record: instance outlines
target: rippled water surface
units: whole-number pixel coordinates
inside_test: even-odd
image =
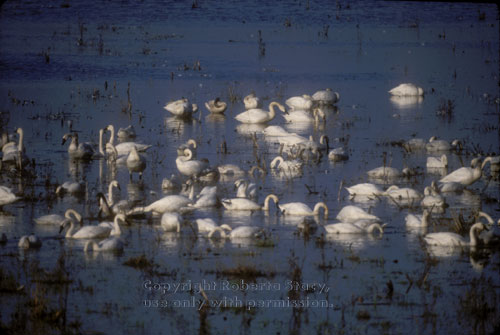
[[[268,215],[261,212],[233,214],[220,207],[194,211],[184,215],[187,220],[209,217],[231,226],[252,225],[264,228],[269,239],[224,241],[162,231],[159,217],[134,218],[122,226],[123,254],[83,252],[85,241],[63,239],[58,226],[35,225],[33,218],[74,208],[84,215],[85,224],[97,224],[97,192],[106,192],[110,181],[117,178],[121,186],[120,195],[146,205],[162,197],[162,179],[176,173],[177,147],[192,137],[199,143],[198,158],[207,158],[212,166],[235,163],[246,171],[263,160],[268,164],[279,153],[279,145],[265,140],[261,126],[243,126],[233,118],[245,109],[241,98],[254,91],[265,105],[329,87],[340,93],[340,102],[327,111],[325,123],[287,124],[281,114],[269,123],[317,140],[323,135],[329,136],[331,148],[344,145],[350,157],[347,162],[331,163],[326,156],[305,162],[302,176],[294,178],[273,174],[246,176],[258,186],[259,203],[272,192],[284,203],[299,201],[312,205],[322,200],[329,206],[329,219],[314,218],[321,225],[332,223],[342,207],[354,204],[343,187],[369,181],[366,171],[385,164],[396,168],[413,167],[421,174],[392,182],[376,181],[383,189],[393,183],[421,191],[440,176],[426,171],[426,151],[408,153],[397,143],[415,137],[427,139],[434,135],[447,140],[460,139],[464,148],[460,153],[448,153],[449,171],[469,165],[472,158],[499,153],[499,18],[496,6],[483,4],[364,1],[286,1],[275,4],[262,1],[175,1],[69,2],[6,1],[0,10],[0,131],[12,134],[22,126],[27,156],[32,162],[21,175],[2,166],[0,185],[11,187],[23,199],[0,210],[0,230],[9,240],[0,246],[1,303],[0,326],[11,333],[118,333],[255,333],[331,334],[336,333],[448,333],[487,334],[499,329],[499,248],[436,250],[427,248],[418,232],[406,230],[404,218],[409,212],[422,214],[421,207],[401,208],[385,197],[358,204],[387,223],[383,236],[322,235],[298,230],[301,219],[292,220],[278,213],[273,204]],[[130,180],[126,166],[111,167],[103,158],[84,162],[72,162],[60,139],[72,128],[82,140],[98,144],[99,128],[135,126],[138,142],[151,144],[143,178]],[[499,219],[499,178],[486,165],[481,179],[459,194],[447,196],[448,209],[433,214],[429,231],[454,231],[457,220],[469,227],[479,209]],[[174,119],[163,108],[166,102],[186,97],[202,111],[189,121]],[[403,82],[414,82],[426,90],[423,99],[412,101],[393,99],[386,91]],[[70,180],[84,182],[86,192],[80,197],[56,197],[56,186]],[[16,247],[19,237],[35,232],[43,241],[41,249],[24,251]],[[235,197],[234,176],[225,176],[217,182],[220,199]],[[224,116],[213,116],[206,110],[203,103],[216,97],[229,103]],[[453,106],[447,115],[438,113],[446,106]]]

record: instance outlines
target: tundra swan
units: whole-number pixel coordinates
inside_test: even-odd
[[[452,172],[438,181],[441,183],[459,183],[465,186],[468,186],[472,184],[476,181],[481,178],[482,174],[482,166],[478,158],[474,158],[471,162],[470,167],[462,167]]]
[[[175,117],[182,118],[188,118],[192,117],[192,114],[198,111],[198,108],[196,104],[190,104],[188,100],[189,99],[184,98],[182,99],[177,100],[167,103],[163,108],[165,109],[175,116]]]
[[[265,123],[271,120],[275,117],[276,113],[274,109],[276,106],[283,112],[285,112],[285,107],[277,102],[271,102],[269,105],[269,112],[265,111],[266,110],[256,108],[248,110],[237,115],[235,119],[242,123],[247,124],[254,124]]]
[[[350,187],[346,187],[346,189],[351,197],[360,196],[374,196],[382,195],[384,192],[381,188],[374,184],[370,183],[359,183],[361,184],[357,184]]]
[[[263,207],[254,201],[246,198],[242,198],[222,199],[222,203],[226,210],[237,211],[243,210],[244,211],[253,211],[258,210],[269,211],[269,201],[272,199],[277,205],[279,201],[277,196],[273,194],[269,194],[265,199]]]
[[[91,144],[87,142],[83,143],[79,143],[78,137],[78,133],[68,133],[63,136],[62,143],[63,146],[68,139],[71,138],[71,142],[68,148],[68,152],[71,158],[76,159],[88,160],[92,158],[94,154],[94,150]]]
[[[316,216],[320,214],[320,210],[323,209],[324,211],[324,219],[327,220],[329,212],[328,207],[325,202],[319,202],[314,206],[314,210],[304,203],[300,202],[290,202],[292,203],[279,204],[279,208],[284,215],[303,216]]]
[[[15,195],[11,189],[5,186],[0,186],[0,209],[5,205],[10,204],[21,199],[21,198]]]
[[[86,226],[82,227],[79,229],[76,228],[73,219],[65,219],[61,225],[59,233],[69,226],[69,228],[66,232],[65,237],[68,238],[78,239],[97,238],[105,238],[109,236],[111,232],[112,228],[108,226],[102,226],[98,225]]]
[[[368,213],[361,208],[356,206],[348,205],[350,206],[347,206],[343,207],[336,217],[339,221],[348,223],[352,223],[359,220],[363,219],[372,220],[377,222],[382,221],[376,216]]]
[[[318,91],[313,94],[312,98],[316,103],[320,104],[329,105],[337,103],[340,99],[340,96],[338,92],[333,92],[330,88],[326,88],[328,89]]]
[[[122,233],[119,222],[122,221],[120,222],[126,223],[126,219],[125,214],[119,213],[121,214],[118,214],[114,217],[113,222],[105,221],[107,222],[102,222],[98,225],[103,227],[110,228],[111,230],[109,234],[110,236],[114,236],[121,235]]]
[[[433,169],[438,168],[447,168],[448,164],[448,160],[446,155],[444,154],[440,157],[427,157],[426,167],[429,169],[429,168]]]
[[[359,226],[352,223],[339,222],[341,223],[328,224],[324,226],[325,231],[329,234],[363,234],[367,233],[370,234],[377,230],[383,235],[383,227],[378,223],[372,223],[365,228]]]
[[[134,142],[124,142],[116,144],[117,145],[114,144],[115,130],[114,126],[110,124],[104,128],[104,132],[105,131],[109,130],[111,134],[108,143],[109,144],[114,146],[119,156],[126,155],[128,155],[134,146],[136,148],[138,152],[144,152],[149,149],[151,145],[142,144]],[[106,149],[107,153],[113,153],[113,150],[111,149],[106,145]]]
[[[428,226],[430,215],[430,211],[426,210],[425,208],[422,215],[407,214],[405,218],[405,221],[406,227],[414,227],[423,228]]]
[[[285,104],[291,108],[293,110],[300,110],[307,111],[311,109],[313,105],[313,100],[311,96],[306,94],[305,94],[301,96],[296,96],[289,98],[285,101]]]
[[[34,220],[36,224],[54,224],[61,225],[65,219],[72,219],[71,214],[75,219],[75,220],[81,224],[82,222],[82,217],[79,213],[72,209],[67,209],[64,215],[65,216],[62,216],[58,214],[50,214],[39,217],[35,219]]]
[[[205,107],[208,109],[210,113],[216,113],[214,114],[224,113],[227,107],[227,103],[226,103],[222,101],[221,102],[219,98],[216,98],[216,99],[205,102]]]
[[[408,83],[404,83],[395,87],[389,91],[390,94],[396,96],[423,96],[424,92],[422,88],[415,85],[416,84]]]
[[[176,166],[180,173],[184,175],[189,177],[193,176],[196,177],[207,167],[207,163],[205,161],[197,160],[193,159],[193,153],[191,149],[184,149],[184,156],[178,156],[176,159]]]
[[[262,107],[261,106],[260,99],[253,93],[250,94],[243,98],[243,100],[245,107],[246,110],[254,109]]]
[[[114,237],[110,237],[103,240],[99,242],[91,241],[93,240],[87,241],[84,247],[84,252],[92,251],[105,252],[122,252],[124,248],[124,243],[121,238]]]
[[[469,235],[470,239],[468,241],[463,237],[458,234],[450,232],[444,232],[430,233],[425,235],[424,239],[427,244],[431,246],[458,246],[462,247],[467,246],[475,247],[478,243],[478,234],[487,228],[482,222],[476,222],[470,229]]]
[[[39,248],[42,246],[42,242],[36,235],[32,234],[33,235],[26,235],[21,237],[18,243],[18,247],[24,249],[34,249]]]

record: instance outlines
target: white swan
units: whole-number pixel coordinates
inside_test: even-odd
[[[243,100],[245,107],[246,110],[254,109],[259,108],[261,107],[260,100],[254,93],[250,93],[252,94],[247,95]]]
[[[370,183],[359,183],[361,184],[357,184],[350,187],[346,187],[346,189],[351,197],[360,196],[378,196],[383,194],[384,192],[380,187],[374,184]]]
[[[181,227],[183,220],[182,216],[180,214],[173,212],[166,212],[162,214],[161,221],[161,225],[162,229],[166,232],[178,232],[178,234],[181,230]]]
[[[376,216],[368,213],[361,208],[356,206],[348,205],[350,206],[347,206],[343,207],[336,217],[339,221],[347,223],[352,223],[361,219],[372,220],[376,222],[380,222],[381,220]]]
[[[2,151],[3,155],[2,158],[2,162],[15,162],[19,159],[20,155],[22,156],[24,152],[24,132],[22,128],[16,128],[16,132],[18,135],[18,143],[13,142],[8,140],[7,136],[7,142],[2,147]]]
[[[328,159],[331,161],[336,162],[345,161],[349,159],[349,157],[344,148],[342,147],[337,147],[339,148],[332,149],[328,154]]]
[[[293,160],[284,160],[282,156],[276,156],[271,162],[269,166],[272,169],[277,169],[287,173],[287,172],[293,174],[296,172],[302,172],[303,162],[297,159]]]
[[[162,214],[166,212],[176,212],[188,207],[188,205],[193,204],[192,200],[185,196],[181,195],[168,195],[154,202],[147,206],[143,207],[138,207],[131,210],[127,212],[127,215],[141,214],[147,212],[152,212],[156,214]]]
[[[403,146],[407,152],[412,152],[416,151],[423,150],[426,148],[426,144],[427,144],[426,140],[425,140],[421,138],[413,138],[403,143]]]
[[[415,85],[416,84],[408,83],[404,83],[395,87],[389,91],[390,94],[396,96],[423,96],[424,92],[422,88]]]
[[[290,133],[282,127],[281,126],[271,125],[272,126],[268,126],[261,132],[266,136],[272,137],[287,136],[291,134],[292,133]]]
[[[487,157],[486,157],[482,164],[482,170],[489,161],[490,165],[490,169],[492,172],[496,172],[500,171],[500,156],[489,156]]]
[[[113,149],[109,148],[108,145],[113,145],[116,150],[119,156],[128,155],[134,146],[138,152],[144,152],[149,149],[151,145],[142,144],[134,142],[124,142],[114,145],[115,130],[114,126],[110,124],[104,128],[104,132],[105,131],[109,130],[111,134],[108,142],[106,146],[106,151],[109,155],[114,153]]]
[[[397,178],[403,176],[406,172],[408,170],[404,170],[401,173],[398,169],[390,167],[382,166],[368,171],[367,174],[370,177],[376,179],[388,179]]]
[[[401,188],[396,185],[391,185],[383,194],[383,195],[388,196],[396,200],[409,200],[414,199],[419,200],[423,198],[423,195],[419,192],[418,191],[411,188]]]
[[[202,219],[197,219],[195,220],[196,230],[200,233],[210,233],[215,230],[215,229],[220,228],[231,233],[232,229],[228,224],[223,224],[219,226],[213,219],[209,218],[200,218]]]
[[[425,195],[420,204],[421,204],[422,207],[436,207],[434,208],[446,207],[447,205],[444,197],[440,195],[437,191],[435,191],[432,187],[426,186],[424,190]]]
[[[216,99],[205,102],[205,106],[210,113],[221,114],[219,113],[224,113],[227,107],[227,103],[224,102],[219,100],[219,98],[216,98]]]
[[[66,194],[75,195],[73,196],[78,196],[84,193],[85,193],[85,184],[83,183],[68,181],[67,181],[57,187],[55,191],[56,195],[63,196]]]
[[[330,88],[326,88],[328,89],[318,91],[313,94],[312,98],[316,103],[320,104],[329,105],[337,103],[340,99],[340,96],[338,92],[333,92]]]
[[[136,137],[136,133],[134,128],[133,125],[130,125],[124,128],[119,128],[118,132],[117,133],[117,137],[120,139],[129,139],[134,138]]]
[[[311,96],[306,94],[305,94],[301,96],[296,96],[289,98],[285,101],[285,104],[291,108],[293,110],[300,110],[307,111],[311,109],[313,105],[313,100]]]
[[[68,139],[71,138],[71,142],[68,148],[68,153],[72,159],[80,159],[84,160],[91,159],[95,152],[91,144],[87,142],[83,143],[79,143],[78,137],[78,133],[68,133],[63,136],[62,143],[63,146]]]
[[[91,240],[86,242],[84,248],[84,252],[92,251],[105,252],[122,252],[124,248],[124,243],[121,238],[114,237],[110,237],[101,241],[97,243],[97,242]]]
[[[366,233],[370,234],[377,230],[383,235],[383,227],[378,223],[372,223],[365,228],[359,226],[353,223],[340,222],[340,223],[329,224],[324,226],[325,231],[329,234],[366,234]]]
[[[182,181],[180,179],[177,175],[172,174],[170,178],[164,178],[162,181],[162,190],[165,192],[169,191],[178,190],[181,188]]]
[[[135,146],[133,146],[126,160],[126,165],[129,172],[130,178],[131,180],[132,178],[132,174],[135,173],[139,173],[140,178],[142,178],[142,174],[146,167],[146,158],[138,153],[138,152]]]
[[[269,112],[262,109],[253,108],[255,109],[250,109],[237,115],[235,118],[238,121],[245,124],[254,124],[265,123],[271,120],[275,117],[276,113],[274,109],[276,106],[283,112],[285,112],[285,107],[277,102],[271,102],[269,105]]]
[[[236,176],[236,177],[245,175],[245,171],[238,166],[239,165],[231,164],[223,164],[225,165],[220,165],[216,168],[221,175],[225,175]]]
[[[192,207],[197,208],[215,207],[218,203],[217,192],[217,186],[205,186],[202,190],[198,195],[196,201],[192,206]]]
[[[447,175],[438,181],[441,183],[459,183],[465,186],[469,186],[481,178],[482,174],[482,166],[478,158],[474,158],[471,162],[470,167],[463,167],[456,170]]]
[[[41,247],[42,246],[42,242],[36,235],[32,234],[33,235],[26,235],[21,237],[18,243],[18,247],[24,249],[36,249]]]
[[[184,149],[184,156],[178,156],[176,159],[176,166],[180,173],[186,176],[191,177],[191,176],[196,177],[207,167],[207,163],[205,161],[197,160],[193,159],[193,152],[189,149]]]
[[[120,213],[115,216],[113,222],[105,221],[107,222],[102,222],[98,225],[103,227],[110,228],[111,230],[109,234],[111,236],[117,236],[122,234],[122,233],[119,222],[122,221],[120,222],[126,223],[126,218],[125,214]]]
[[[98,226],[100,225],[85,226],[79,229],[76,228],[73,219],[65,219],[61,225],[59,233],[61,233],[69,224],[69,229],[66,231],[65,238],[81,239],[94,238],[105,238],[109,236],[112,230],[112,228],[108,226]]]
[[[216,237],[217,232],[221,238],[238,239],[248,239],[259,238],[262,234],[263,230],[261,228],[253,226],[240,226],[233,229],[228,234],[221,225],[220,227],[216,227],[209,233],[208,238],[212,238]]]
[[[222,199],[222,203],[226,210],[235,211],[253,211],[258,210],[269,211],[269,201],[272,199],[278,205],[279,200],[277,196],[273,194],[269,194],[265,199],[263,207],[254,201],[246,198],[242,198]]]
[[[471,226],[469,234],[470,240],[468,241],[463,237],[458,234],[450,232],[444,232],[430,233],[425,236],[424,239],[427,244],[431,246],[448,246],[461,247],[470,246],[475,247],[478,243],[478,234],[487,228],[483,223],[479,222]]]
[[[236,195],[237,198],[247,198],[252,200],[256,200],[257,196],[257,187],[255,183],[249,183],[247,180],[243,179],[237,179],[234,184],[237,190]]]
[[[442,168],[447,168],[448,164],[448,160],[446,155],[444,154],[440,157],[427,157],[426,167],[429,169]]]
[[[498,244],[500,241],[500,219],[498,219],[497,224],[496,226],[494,221],[489,214],[485,213],[486,212],[479,211],[478,214],[478,218],[485,218],[488,222],[489,226],[487,232],[484,231],[479,234],[479,238],[481,242],[483,245],[487,245]]]
[[[61,225],[65,219],[72,219],[71,215],[73,215],[74,219],[81,224],[82,222],[82,217],[79,213],[72,209],[67,209],[64,215],[65,216],[62,216],[58,214],[50,214],[39,217],[34,219],[35,223],[38,224],[44,225],[49,224]]]
[[[279,204],[278,206],[284,215],[301,216],[316,216],[320,214],[320,210],[323,209],[324,211],[324,219],[327,220],[329,212],[328,207],[325,202],[319,202],[314,206],[314,210],[304,203],[300,202],[290,202],[292,203]]]
[[[425,208],[422,215],[407,214],[405,218],[405,221],[406,227],[418,228],[422,228],[427,227],[429,222],[430,213],[431,212],[426,209]]]
[[[9,188],[5,186],[0,186],[0,208],[1,210],[2,206],[10,204],[17,201],[21,199],[21,198],[15,195],[13,191]]]
[[[196,104],[190,104],[188,100],[189,99],[184,98],[178,100],[167,103],[163,108],[170,112],[172,114],[176,117],[181,118],[188,118],[192,117],[192,114],[198,111],[198,108]]]
[[[186,149],[190,149],[194,159],[196,156],[196,150],[198,146],[198,145],[195,139],[190,139],[185,143],[181,144],[177,149],[177,155],[180,156],[184,156],[185,154],[184,150]]]
[[[461,144],[461,143],[458,139],[452,140],[454,141],[450,144],[448,141],[444,140],[438,140],[436,136],[432,136],[429,140],[429,141],[426,145],[426,150],[430,152],[438,152],[449,151],[455,148],[460,148]]]

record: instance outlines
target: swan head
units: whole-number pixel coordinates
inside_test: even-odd
[[[417,87],[417,91],[419,96],[420,96],[424,95],[424,92],[422,88],[421,87]]]
[[[437,140],[437,137],[436,136],[432,136],[429,140],[429,143],[431,143],[436,140]]]
[[[61,145],[64,145],[69,138],[71,138],[72,140],[73,136],[71,133],[67,133],[65,134],[64,134],[62,138],[62,142]]]
[[[81,215],[76,211],[73,209],[67,209],[65,213],[65,218],[70,220],[72,219],[71,215],[73,215],[73,216],[80,225],[83,225],[83,219]]]
[[[376,229],[382,235],[384,231],[383,232],[383,227],[385,227],[385,223],[384,225],[380,225],[379,223],[374,223],[369,226],[368,225],[367,232],[369,233],[373,233]]]
[[[215,227],[208,235],[208,238],[219,238],[224,239],[228,237],[226,233],[223,228],[219,227]],[[218,236],[216,235],[218,232]]]

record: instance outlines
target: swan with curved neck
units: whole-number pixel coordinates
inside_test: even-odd
[[[462,247],[467,246],[475,247],[478,243],[478,234],[487,228],[482,222],[477,222],[470,228],[469,235],[469,242],[463,237],[458,234],[450,232],[440,232],[427,234],[424,238],[425,242],[429,245],[434,246],[458,246]]]
[[[237,211],[241,210],[244,211],[251,211],[258,210],[269,211],[269,203],[271,199],[277,204],[280,202],[277,196],[273,194],[269,194],[265,199],[263,207],[254,201],[249,199],[244,198],[222,199],[222,203],[226,210]]]
[[[303,216],[317,216],[320,214],[320,210],[323,209],[324,211],[324,219],[327,220],[329,212],[328,207],[325,202],[319,202],[315,205],[313,209],[304,203],[300,202],[291,202],[293,203],[280,204],[279,207],[281,211],[284,215]]]
[[[217,236],[216,234],[219,234],[220,238],[225,239],[227,238],[232,239],[238,239],[259,238],[262,233],[262,229],[258,227],[252,226],[240,226],[230,230],[228,233],[226,232],[227,228],[225,229],[222,224],[221,226],[215,227],[208,233],[208,238],[213,238]]]
[[[205,102],[205,106],[209,111],[210,113],[219,114],[224,113],[227,107],[227,103],[226,103],[222,101],[221,102],[219,98],[216,98],[216,99]]]
[[[489,231],[485,232],[482,232],[479,236],[480,241],[483,245],[487,245],[498,244],[500,241],[500,219],[498,219],[496,227],[494,221],[490,215],[484,212],[480,211],[478,213],[478,219],[483,218],[484,218],[488,221],[489,227]]]
[[[85,226],[77,230],[74,223],[73,219],[65,219],[63,223],[61,224],[60,229],[60,233],[69,226],[69,229],[66,231],[65,238],[81,239],[92,238],[105,238],[109,236],[111,232],[112,228],[108,226]]]
[[[193,204],[193,201],[189,198],[185,196],[181,195],[168,195],[154,202],[147,206],[143,207],[138,207],[128,211],[127,214],[128,215],[142,214],[146,212],[152,212],[156,214],[162,214],[166,212],[177,212],[184,209]]]
[[[132,179],[132,174],[135,173],[139,173],[139,178],[142,179],[142,174],[146,167],[146,159],[138,153],[136,146],[133,146],[126,160],[126,164],[127,168],[129,171],[130,179]]]
[[[180,156],[184,156],[185,154],[184,150],[186,149],[190,149],[193,156],[193,157],[197,157],[196,156],[197,143],[195,139],[190,139],[185,143],[180,145],[177,150],[177,155]]]
[[[405,217],[405,221],[406,227],[409,227],[424,228],[428,226],[430,214],[430,211],[426,210],[424,210],[422,215],[419,215],[409,214]]]
[[[10,188],[9,188],[5,186],[0,186],[0,209],[5,205],[10,204],[21,199],[21,198],[15,195]]]
[[[119,143],[115,145],[114,142],[115,133],[115,129],[113,125],[109,125],[104,128],[104,132],[105,131],[109,130],[111,134],[108,143],[109,144],[114,146],[119,156],[129,154],[133,147],[136,147],[137,151],[140,152],[144,152],[149,149],[151,145],[142,144],[134,142],[125,142]],[[106,145],[106,152],[109,153],[113,153],[113,150],[111,149]]]
[[[6,162],[7,161],[14,161],[18,159],[19,154],[22,154],[24,151],[24,132],[22,128],[17,128],[16,131],[19,137],[17,146],[15,142],[9,142],[5,143],[2,147],[3,157],[2,156],[2,161]]]
[[[346,187],[346,189],[351,197],[360,196],[369,196],[382,195],[384,192],[381,188],[374,184],[370,183],[360,183],[362,184],[357,184],[350,187]]]
[[[256,93],[252,93],[244,97],[243,101],[245,106],[246,111],[247,110],[259,108],[261,106],[260,101],[260,99],[254,94]]]
[[[193,159],[193,152],[189,149],[184,149],[184,156],[178,156],[176,159],[176,166],[180,173],[184,175],[189,177],[193,176],[196,177],[205,169],[207,165],[204,161],[198,160]]]
[[[126,217],[124,214],[120,213],[121,214],[118,214],[114,217],[113,222],[102,222],[98,225],[106,228],[110,228],[111,230],[109,234],[111,236],[117,236],[122,234],[121,228],[119,222],[126,223]]]
[[[234,182],[236,189],[237,187],[237,192],[236,197],[239,198],[246,198],[250,199],[255,200],[257,196],[257,188],[255,183],[250,183],[246,180],[244,179],[239,179]]]
[[[72,133],[68,133],[63,136],[62,143],[63,146],[68,139],[68,138],[72,138],[70,144],[68,148],[68,152],[71,157],[77,159],[91,159],[94,154],[94,150],[91,144],[86,142],[84,143],[79,143],[78,134],[76,133],[70,134]]]
[[[468,186],[472,184],[481,178],[482,174],[482,166],[478,158],[474,158],[471,162],[470,167],[462,167],[452,172],[438,181],[441,183],[459,183],[464,186]]]
[[[274,109],[276,106],[283,112],[285,112],[285,107],[277,102],[271,102],[269,105],[269,112],[262,109],[256,109],[258,108],[250,109],[237,115],[235,119],[242,123],[248,124],[252,124],[265,123],[274,119],[276,113]]]
[[[40,224],[57,224],[59,225],[63,223],[65,219],[72,219],[74,218],[77,222],[81,224],[82,222],[82,217],[78,212],[73,209],[67,209],[64,215],[65,216],[62,216],[58,214],[50,214],[42,216],[38,218],[34,219],[35,223]]]
[[[343,222],[352,223],[359,220],[363,219],[364,220],[374,220],[372,221],[377,222],[382,221],[376,216],[368,213],[361,208],[356,206],[348,205],[350,206],[347,206],[343,207],[336,217],[339,220]]]

